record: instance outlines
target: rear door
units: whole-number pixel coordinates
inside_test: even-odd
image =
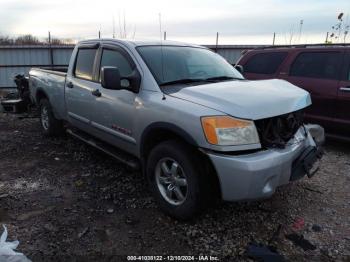
[[[94,78],[95,62],[97,55],[97,46],[83,46],[78,49],[72,73],[67,76],[65,92],[67,112],[69,121],[75,126],[87,132],[91,131],[90,120],[94,101],[94,97],[91,92],[96,88],[97,83],[92,79]]]
[[[343,65],[342,70],[341,79],[339,83],[338,93],[336,107],[336,118],[337,134],[344,136],[350,137],[350,51],[347,51],[345,56]]]
[[[243,64],[244,68],[244,76],[248,79],[252,80],[261,79],[271,79],[276,78],[276,74],[279,68],[288,55],[288,52],[282,51],[265,51],[267,52],[254,54]]]
[[[133,131],[133,126],[136,113],[136,102],[137,94],[134,93],[128,90],[111,90],[103,88],[100,83],[101,75],[100,77],[101,68],[105,66],[111,66],[119,68],[121,78],[122,77],[130,76],[133,72],[137,68],[132,59],[125,49],[116,45],[105,45],[100,48],[99,53],[98,70],[97,74],[98,84],[97,88],[100,94],[93,97],[94,102],[91,113],[91,124],[93,128],[94,135],[107,142],[123,149],[131,153],[134,151],[136,142]],[[128,85],[128,80],[122,80],[121,84]]]
[[[340,72],[344,52],[340,50],[322,51],[306,51],[295,52],[295,58],[291,60],[292,62],[290,66],[285,70],[290,73],[280,75],[280,78],[288,80],[289,82],[310,92],[312,100],[312,104],[306,111],[306,119],[308,122],[320,124],[325,127],[328,132],[333,132],[335,128],[334,123],[335,114]]]

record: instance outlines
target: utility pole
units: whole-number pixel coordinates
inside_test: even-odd
[[[99,40],[101,37],[101,32],[102,28],[100,23],[99,27],[98,36]]]
[[[49,48],[50,60],[51,68],[52,70],[54,65],[53,52],[51,44],[51,34],[49,30],[48,35]]]
[[[215,52],[217,52],[218,47],[219,33],[220,32],[217,32],[216,37],[216,43]]]
[[[273,42],[272,44],[274,47],[275,43],[275,35],[276,35],[274,31],[273,36]]]
[[[326,37],[325,43],[328,44],[328,40],[329,32],[327,32]]]
[[[164,31],[164,40],[166,40],[167,34],[166,36],[166,31]]]

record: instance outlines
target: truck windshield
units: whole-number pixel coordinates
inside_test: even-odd
[[[144,46],[136,48],[149,68],[156,80],[159,86],[163,86],[175,84],[196,84],[237,79],[244,79],[242,75],[231,65],[223,58],[219,55],[207,49],[194,47],[170,46],[157,46]]]

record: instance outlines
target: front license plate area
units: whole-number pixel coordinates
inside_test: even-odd
[[[292,173],[290,178],[290,182],[291,181],[297,180],[301,178],[306,174],[309,178],[311,177],[318,171],[320,164],[318,151],[316,147],[311,146],[307,148],[306,148],[300,156],[293,162],[292,169]]]
[[[317,153],[315,149],[315,152],[311,152],[305,157],[304,162],[304,168],[305,172],[310,179],[318,170],[320,165],[320,161],[318,157],[317,158]]]

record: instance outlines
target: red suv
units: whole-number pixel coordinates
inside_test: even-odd
[[[311,95],[313,104],[306,111],[305,117],[308,122],[315,123],[322,125],[329,136],[333,136],[350,139],[350,45],[346,46],[332,45],[318,46],[275,47],[250,50],[243,55],[237,63],[244,68],[244,76],[248,79],[270,79],[275,78],[284,79],[308,91]]]

